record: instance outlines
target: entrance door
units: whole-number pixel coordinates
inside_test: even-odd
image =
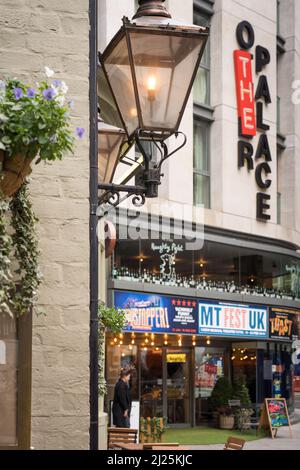
[[[163,350],[158,348],[147,348],[140,350],[140,407],[141,417],[147,418],[148,417],[163,417]]]
[[[166,387],[164,395],[167,400],[166,407],[168,422],[170,424],[190,424],[191,420],[190,397],[190,352],[182,349],[167,349],[166,354],[166,380],[164,385]]]

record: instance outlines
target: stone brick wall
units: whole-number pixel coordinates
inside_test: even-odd
[[[63,161],[49,165],[41,164],[34,167],[31,179],[31,192],[36,213],[40,221],[38,226],[41,252],[40,266],[45,278],[40,293],[40,308],[46,312],[46,317],[34,316],[33,337],[32,404],[32,446],[36,449],[86,449],[89,445],[89,252],[89,145],[88,135],[89,123],[88,75],[89,33],[88,0],[0,0],[0,77],[7,74],[26,80],[29,84],[44,77],[44,65],[56,71],[56,78],[65,80],[69,87],[69,95],[75,102],[72,119],[72,125],[86,128],[85,138],[77,143],[74,155],[67,156]]]

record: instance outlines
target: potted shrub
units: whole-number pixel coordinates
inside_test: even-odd
[[[217,381],[215,385],[211,395],[209,399],[209,406],[212,411],[218,413],[218,422],[220,428],[231,429],[234,427],[234,416],[231,409],[228,405],[228,400],[232,399],[233,391],[232,387],[229,381],[226,377],[220,377]]]
[[[73,150],[73,138],[70,128],[70,109],[73,103],[65,98],[68,88],[64,82],[59,80],[53,80],[48,84],[49,79],[55,74],[45,66],[47,79],[37,83],[35,87],[29,86],[16,79],[0,80],[0,191],[5,198],[13,195],[22,185],[26,176],[30,174],[32,161],[36,158],[36,162],[60,160],[65,152]],[[82,128],[77,128],[77,135],[81,138],[84,132]]]
[[[242,430],[251,428],[250,421],[251,423],[251,417],[254,413],[254,411],[251,407],[251,401],[250,397],[249,390],[246,384],[246,375],[239,375],[234,378],[233,391],[233,399],[238,399],[241,404],[241,408],[235,411],[236,423],[238,429]]]

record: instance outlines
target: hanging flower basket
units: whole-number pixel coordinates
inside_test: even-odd
[[[24,182],[26,177],[32,172],[31,166],[30,165],[34,158],[24,153],[18,153],[13,155],[9,157],[4,151],[0,150],[0,192],[6,197],[10,197],[21,187]]]
[[[61,160],[66,152],[73,152],[74,138],[70,128],[70,113],[74,103],[67,99],[68,88],[64,81],[54,79],[50,84],[48,79],[54,76],[54,72],[46,66],[45,69],[47,79],[37,83],[35,87],[30,87],[16,79],[10,79],[0,80],[0,194],[6,198],[11,196],[20,188],[31,171],[31,164],[34,158],[38,157],[37,162]],[[84,133],[84,128],[76,127],[76,135],[82,140]]]

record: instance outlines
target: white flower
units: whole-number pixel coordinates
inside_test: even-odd
[[[45,72],[47,77],[50,78],[54,76],[54,71],[49,68],[46,66],[45,67]]]
[[[60,106],[63,106],[65,102],[65,97],[62,95],[58,95],[56,98],[56,100]]]
[[[0,80],[0,91],[5,90],[6,86],[5,82],[2,80]]]
[[[69,88],[68,87],[64,81],[62,81],[61,86],[61,90],[63,94],[66,94],[67,93]]]

